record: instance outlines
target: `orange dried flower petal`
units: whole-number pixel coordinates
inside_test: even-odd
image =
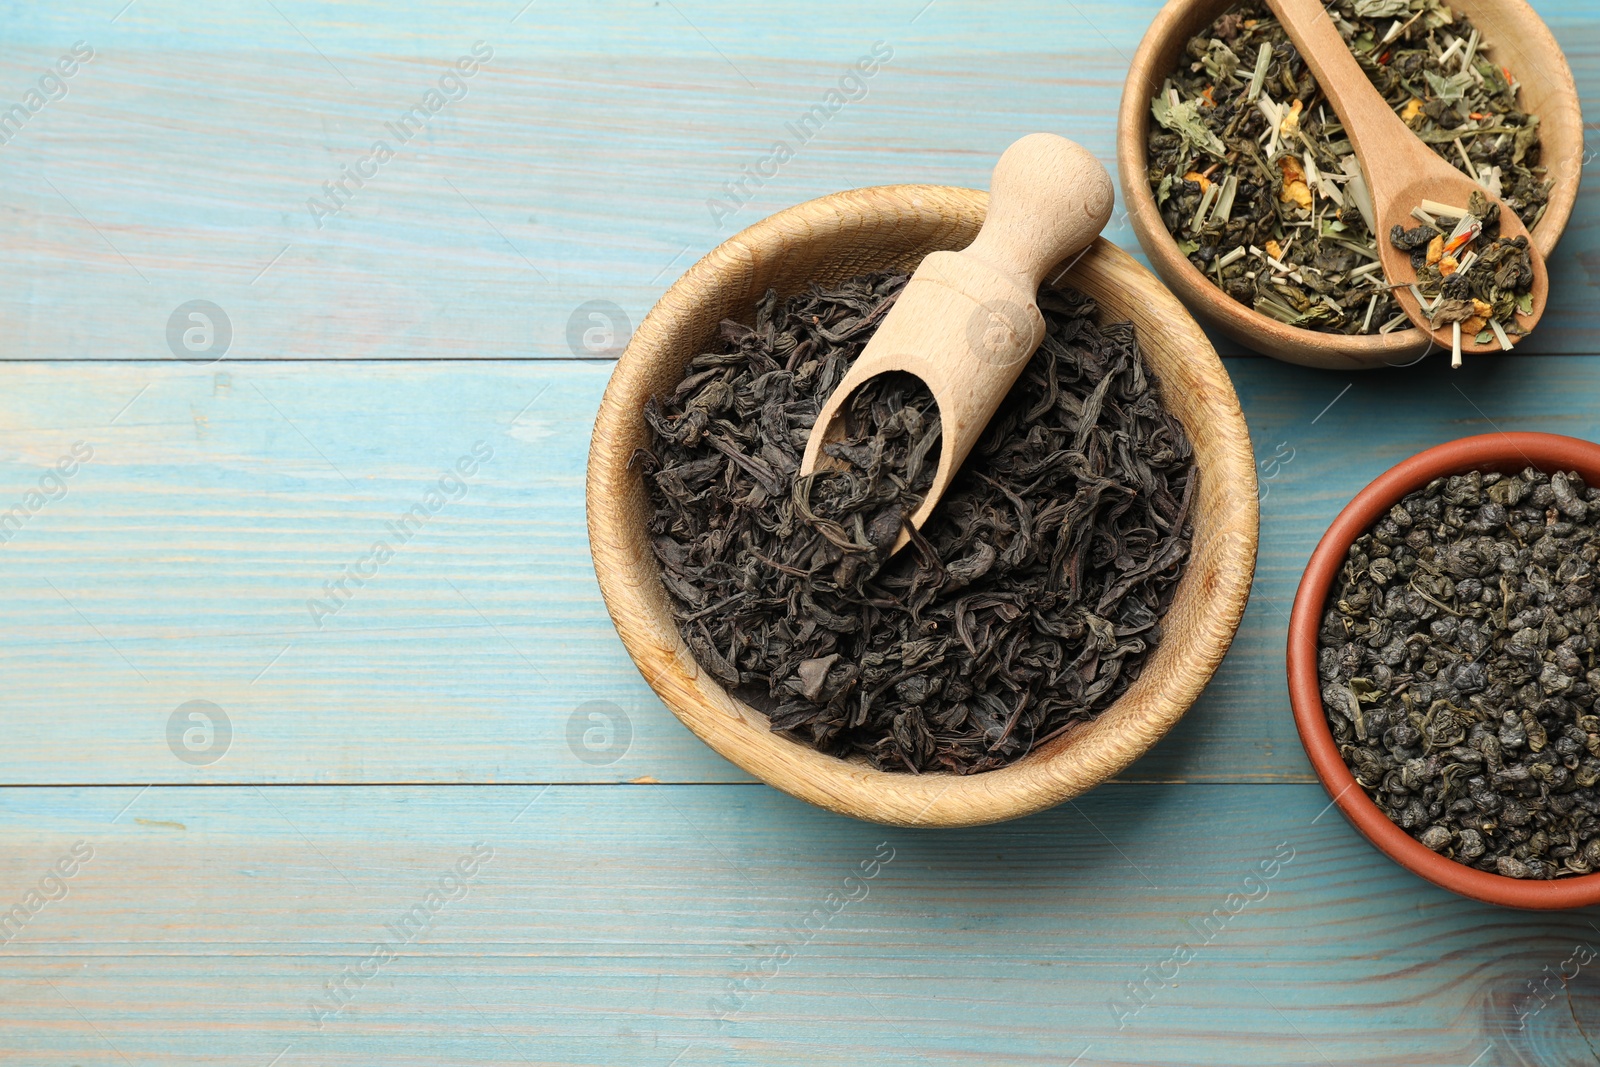
[[[1290,106],[1280,126],[1280,134],[1286,138],[1294,136],[1298,131],[1303,104],[1301,100],[1295,99]]]

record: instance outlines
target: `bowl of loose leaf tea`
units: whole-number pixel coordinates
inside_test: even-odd
[[[670,710],[718,753],[777,788],[833,811],[893,825],[975,825],[1021,816],[1073,797],[1120,771],[1155,743],[1193,703],[1229,647],[1249,592],[1259,529],[1254,466],[1246,427],[1230,380],[1201,329],[1147,270],[1100,238],[1039,291],[1046,337],[931,516],[898,553],[891,549],[939,457],[938,408],[919,380],[878,376],[850,397],[844,438],[827,446],[836,464],[802,479],[797,469],[817,414],[926,254],[968,246],[986,216],[986,193],[916,184],[847,191],[787,209],[730,238],[680,277],[641,324],[609,381],[592,438],[587,492],[591,547],[605,604],[631,657]]]
[[[1381,273],[1374,219],[1367,184],[1343,125],[1264,0],[1171,0],[1156,17],[1132,63],[1120,106],[1118,156],[1122,187],[1131,223],[1153,269],[1200,319],[1250,349],[1302,365],[1347,369],[1409,364],[1430,351],[1431,338],[1410,324]],[[1334,0],[1326,8],[1370,81],[1417,136],[1518,214],[1543,257],[1549,258],[1572,212],[1584,160],[1583,127],[1573,75],[1553,36],[1525,0]],[[1495,263],[1484,260],[1450,283],[1452,296],[1464,301],[1464,314],[1517,299],[1514,285],[1497,283]],[[1417,214],[1419,227],[1438,226],[1438,215]]]
[[[1473,899],[1522,908],[1570,908],[1600,903],[1600,598],[1600,444],[1542,433],[1499,433],[1459,439],[1415,455],[1372,482],[1340,513],[1311,556],[1294,603],[1287,645],[1288,682],[1297,728],[1318,777],[1347,818],[1382,852],[1427,880]]]

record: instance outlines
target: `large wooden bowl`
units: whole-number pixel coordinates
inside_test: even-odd
[[[752,226],[715,248],[676,282],[647,316],[618,362],[601,404],[591,445],[587,484],[589,531],[597,578],[617,631],[645,678],[671,710],[713,750],[780,790],[833,811],[886,824],[956,826],[994,822],[1038,811],[1081,793],[1126,767],[1177,722],[1207,683],[1233,638],[1250,589],[1258,537],[1258,506],[1251,444],[1235,392],[1214,348],[1175,298],[1126,253],[1099,239],[1060,281],[1094,295],[1108,321],[1133,321],[1148,364],[1161,381],[1165,406],[1182,421],[1194,445],[1200,478],[1193,513],[1194,549],[1165,622],[1165,636],[1138,679],[1102,716],[1041,747],[1009,767],[971,776],[889,773],[824,754],[773,733],[764,715],[733,698],[697,664],[679,635],[645,531],[651,510],[642,476],[630,459],[650,438],[642,412],[648,397],[671,391],[724,317],[750,322],[756,301],[771,287],[786,295],[880,269],[911,270],[931,251],[964,247],[975,237],[985,214],[987,193],[939,186],[891,186],[840,193],[796,206]]]
[[[1173,69],[1188,40],[1238,0],[1170,0],[1153,21],[1133,59],[1121,100],[1118,131],[1118,167],[1126,208],[1135,233],[1155,271],[1197,317],[1245,347],[1291,363],[1324,368],[1353,369],[1408,365],[1427,353],[1432,339],[1424,332],[1408,326],[1385,335],[1345,336],[1288,326],[1232,299],[1191,264],[1163,223],[1149,186],[1146,158],[1151,122],[1150,100]],[[1450,0],[1451,8],[1465,15],[1483,32],[1483,52],[1522,81],[1519,102],[1528,113],[1540,116],[1542,160],[1554,182],[1547,209],[1530,236],[1548,261],[1570,217],[1578,191],[1584,157],[1583,126],[1574,78],[1562,51],[1544,23],[1524,0]]]

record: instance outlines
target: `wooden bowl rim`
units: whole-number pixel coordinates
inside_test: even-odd
[[[1479,870],[1433,852],[1389,819],[1357,783],[1338,750],[1325,716],[1317,658],[1317,637],[1327,597],[1345,561],[1350,545],[1409,493],[1439,477],[1475,470],[1498,470],[1511,474],[1531,466],[1544,471],[1577,470],[1592,485],[1600,485],[1600,444],[1560,435],[1526,431],[1469,436],[1432,447],[1395,465],[1359,492],[1334,520],[1310,557],[1293,604],[1286,651],[1288,686],[1297,730],[1317,775],[1341,812],[1374,846],[1414,874],[1465,897],[1502,906],[1538,910],[1575,908],[1600,903],[1600,873],[1550,880],[1523,880]]]
[[[1236,0],[1167,0],[1142,39],[1130,65],[1119,107],[1117,149],[1119,178],[1130,223],[1154,270],[1195,314],[1246,348],[1290,363],[1327,368],[1368,369],[1409,366],[1433,350],[1433,340],[1426,332],[1409,326],[1386,335],[1346,336],[1289,326],[1231,299],[1178,251],[1177,243],[1162,222],[1148,183],[1146,155],[1150,124],[1149,87],[1154,75],[1156,54],[1166,49],[1173,38],[1185,33],[1185,24],[1197,18],[1196,9],[1224,9]],[[1538,53],[1543,76],[1571,100],[1570,113],[1557,109],[1552,116],[1541,115],[1541,140],[1548,146],[1552,132],[1582,146],[1584,133],[1580,99],[1569,63],[1548,27],[1525,0],[1451,0],[1458,9],[1499,6],[1529,26],[1520,51]],[[1529,236],[1548,261],[1569,221],[1579,191],[1581,169],[1558,175],[1544,215]],[[1506,46],[1494,41],[1490,50]]]
[[[712,250],[677,280],[645,318],[613,371],[597,416],[587,477],[588,521],[596,573],[607,607],[624,645],[647,681],[679,719],[719,754],[769,784],[820,807],[866,820],[901,826],[963,826],[996,822],[1042,810],[1089,789],[1129,765],[1182,717],[1209,680],[1232,641],[1249,594],[1259,533],[1254,464],[1248,433],[1231,381],[1208,339],[1178,301],[1136,260],[1101,237],[1073,270],[1116,269],[1142,288],[1141,307],[1161,310],[1175,321],[1194,375],[1203,387],[1192,390],[1207,419],[1215,469],[1202,469],[1202,477],[1217,478],[1231,506],[1197,522],[1196,542],[1179,591],[1194,578],[1195,622],[1182,633],[1169,632],[1140,677],[1152,676],[1165,655],[1179,672],[1176,684],[1159,691],[1133,684],[1146,698],[1114,717],[1128,693],[1091,721],[1007,767],[972,776],[894,774],[826,755],[771,732],[765,716],[736,700],[697,666],[666,611],[657,562],[630,553],[627,491],[643,491],[620,448],[601,447],[603,442],[625,441],[647,397],[645,384],[652,357],[696,311],[696,293],[706,293],[719,278],[749,276],[754,250],[773,249],[813,228],[874,215],[877,220],[969,213],[981,222],[988,194],[975,190],[929,185],[896,185],[850,190],[796,205],[756,223]],[[1199,533],[1211,525],[1219,527],[1204,544]]]

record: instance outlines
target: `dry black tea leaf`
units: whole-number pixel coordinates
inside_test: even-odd
[[[1079,292],[1040,293],[1048,334],[930,519],[900,553],[887,553],[931,483],[940,448],[938,409],[919,380],[894,374],[875,378],[849,400],[844,440],[827,447],[840,468],[797,479],[798,465],[817,415],[901,290],[906,276],[871,275],[785,300],[770,292],[756,309],[753,326],[725,321],[712,349],[696,357],[673,393],[652,400],[645,413],[655,439],[640,455],[654,509],[649,531],[681,633],[699,663],[737,696],[767,714],[774,730],[832,755],[863,758],[888,771],[975,773],[1001,767],[1103,710],[1136,678],[1161,637],[1161,622],[1187,559],[1196,473],[1182,425],[1162,408],[1129,324],[1099,326],[1097,305]]]
[[[1319,669],[1324,707],[1335,741],[1358,783],[1389,818],[1434,851],[1475,868],[1518,878],[1548,879],[1600,871],[1600,675],[1594,655],[1600,638],[1594,582],[1600,554],[1600,489],[1590,488],[1573,472],[1546,474],[1530,468],[1516,475],[1476,472],[1442,478],[1407,496],[1352,546],[1326,606],[1319,636]]]
[[[1165,225],[1192,264],[1234,299],[1291,326],[1344,334],[1385,333],[1408,324],[1379,270],[1372,200],[1344,128],[1284,31],[1263,2],[1237,4],[1189,41],[1179,62],[1151,101],[1153,119],[1147,157],[1149,182]],[[1472,22],[1438,0],[1335,0],[1326,8],[1374,86],[1421,139],[1511,207],[1531,229],[1544,213],[1551,184],[1541,163],[1538,118],[1519,109],[1514,71],[1497,63]],[[1483,321],[1504,323],[1501,306],[1490,301],[1493,313]],[[1421,230],[1410,230],[1402,239],[1417,241]]]

